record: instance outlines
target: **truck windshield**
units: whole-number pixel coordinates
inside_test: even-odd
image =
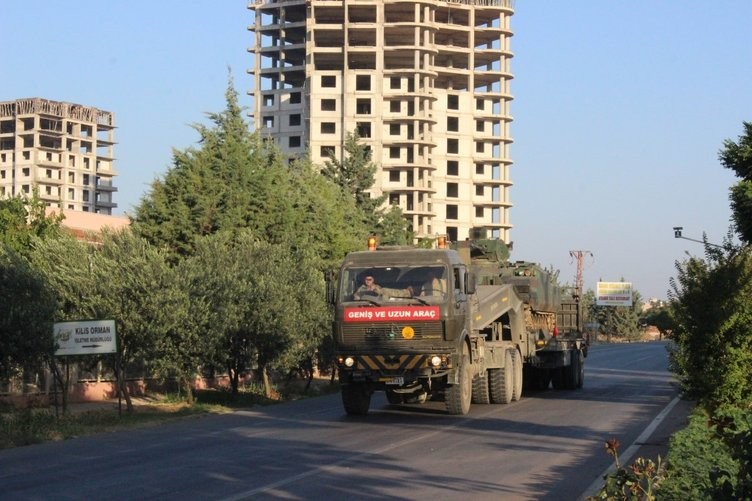
[[[443,266],[420,266],[418,267],[387,267],[349,268],[342,271],[340,289],[340,297],[342,301],[365,300],[377,298],[381,300],[396,300],[400,298],[419,298],[425,302],[442,302],[448,291],[448,279],[449,275]]]

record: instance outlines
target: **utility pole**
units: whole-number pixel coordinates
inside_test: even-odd
[[[577,326],[579,331],[583,333],[583,328],[581,306],[581,301],[583,290],[583,276],[584,260],[585,256],[593,256],[591,252],[587,250],[570,250],[570,257],[576,260],[577,266],[575,286],[575,296],[577,311]]]
[[[575,287],[576,285],[576,293],[578,297],[582,297],[583,287],[583,278],[584,258],[587,256],[593,257],[593,255],[590,251],[586,250],[570,250],[570,257],[576,260],[577,265],[576,278]]]

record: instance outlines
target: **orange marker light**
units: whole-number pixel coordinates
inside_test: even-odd
[[[442,235],[443,236],[439,236],[437,240],[437,247],[440,249],[445,249],[447,246],[446,236]]]
[[[369,237],[367,243],[369,252],[370,251],[374,251],[376,248],[376,243],[377,245],[376,238],[374,237]]]

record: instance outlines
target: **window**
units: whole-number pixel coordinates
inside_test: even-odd
[[[263,106],[273,106],[274,104],[274,95],[272,94],[264,94],[262,100],[263,98]]]
[[[476,174],[479,175],[484,175],[485,173],[485,168],[484,164],[480,163],[477,163],[475,166]]]
[[[400,182],[400,172],[396,170],[393,170],[389,172],[389,181],[392,182]]]
[[[456,183],[447,183],[447,197],[456,198],[458,197],[458,184]]]
[[[390,112],[393,113],[400,113],[401,109],[401,102],[399,101],[391,101],[390,104]]]
[[[289,102],[292,104],[297,104],[301,103],[301,93],[299,92],[291,92],[289,96]]]
[[[389,158],[394,159],[399,159],[400,157],[400,148],[398,147],[390,147],[389,150]]]
[[[301,124],[301,115],[299,114],[293,114],[289,115],[289,125],[292,126],[300,126]]]
[[[357,122],[356,127],[357,134],[362,138],[371,138],[371,122]]]
[[[447,130],[452,132],[456,132],[459,131],[459,121],[458,117],[453,117],[449,116],[451,117],[447,117]]]
[[[446,219],[450,220],[448,219],[454,220],[458,219],[458,206],[456,205],[451,204],[446,206]]]
[[[68,191],[68,199],[71,200],[75,200],[75,193],[73,188],[69,188]]]
[[[24,177],[28,177],[30,174],[30,169],[28,168],[23,168],[22,170],[22,174]]]
[[[301,137],[299,136],[290,136],[288,139],[288,144],[290,148],[299,148],[301,145]]]
[[[371,114],[371,99],[357,99],[356,104],[356,114],[365,114],[367,115]]]
[[[46,178],[52,178],[52,173],[51,169],[46,169],[46,170],[45,174]]]
[[[394,124],[390,124],[390,135],[395,136],[399,136],[400,134],[400,124],[398,124],[392,123]]]
[[[485,149],[485,144],[482,142],[476,142],[476,152],[479,153],[484,153]]]
[[[274,117],[272,116],[267,116],[263,117],[263,127],[266,128],[273,128],[274,126]]]
[[[84,174],[83,177],[83,184],[85,185],[89,185],[90,177],[90,175],[88,174]]]
[[[447,153],[453,154],[457,154],[459,151],[459,144],[458,139],[447,139]]]
[[[476,185],[475,190],[476,197],[477,196],[483,196],[484,194],[484,186],[482,185]]]
[[[485,106],[483,105],[485,104],[483,99],[478,98],[477,100],[476,98],[476,109],[479,110],[483,110]]]
[[[321,78],[321,87],[326,88],[335,88],[336,86],[336,76],[332,75],[322,75]]]
[[[459,174],[459,166],[458,161],[448,161],[447,164],[447,175],[456,176],[460,175]]]
[[[484,208],[482,207],[476,207],[475,210],[475,215],[477,218],[481,218],[484,217]]]
[[[324,134],[335,134],[336,132],[336,124],[333,122],[322,122],[321,125],[321,133]]]
[[[390,89],[400,89],[401,85],[401,82],[399,77],[391,77],[390,80]]]
[[[0,171],[0,177],[1,179],[5,179],[6,177],[6,172],[7,171],[4,170]]]
[[[371,91],[371,79],[370,75],[356,75],[356,91]]]
[[[336,111],[336,100],[334,99],[322,99],[321,102],[321,110],[324,111]]]
[[[460,96],[451,94],[447,96],[447,108],[453,110],[458,110],[459,108],[459,97]]]
[[[90,197],[90,193],[89,190],[83,190],[83,201],[85,202],[89,202]]]
[[[476,123],[476,132],[484,132],[484,122],[480,120],[477,120]]]
[[[335,151],[335,147],[333,146],[321,146],[320,151],[320,155],[321,157],[325,157],[327,158],[334,155]]]

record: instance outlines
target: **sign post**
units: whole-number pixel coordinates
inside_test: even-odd
[[[53,334],[56,347],[55,356],[103,354],[117,352],[115,320],[87,320],[85,321],[59,322],[54,323]]]

